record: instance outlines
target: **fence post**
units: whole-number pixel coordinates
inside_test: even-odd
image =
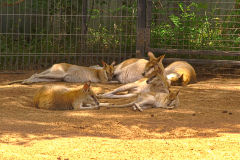
[[[139,57],[144,57],[145,49],[145,42],[144,44],[145,39],[145,35],[146,21],[146,0],[138,0],[138,4],[137,21],[137,31],[136,48],[136,57],[141,58]]]
[[[86,45],[83,44],[86,43],[87,37],[87,18],[88,4],[87,0],[82,0],[82,13],[81,28],[81,50],[85,50],[84,49]]]
[[[146,15],[146,22],[145,37],[145,52],[151,51],[150,50],[150,35],[151,31],[152,15],[152,0],[147,0],[147,4]]]

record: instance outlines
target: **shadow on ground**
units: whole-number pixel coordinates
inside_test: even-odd
[[[88,136],[103,137],[123,139],[136,139],[159,138],[167,139],[172,138],[215,137],[220,136],[221,133],[240,133],[240,119],[239,96],[240,85],[238,85],[239,79],[223,79],[216,78],[203,81],[184,87],[174,87],[181,88],[180,99],[181,103],[180,107],[172,110],[156,109],[150,109],[143,112],[136,112],[131,110],[131,108],[122,108],[108,109],[104,107],[99,110],[77,111],[52,111],[37,109],[33,107],[32,100],[35,90],[46,83],[42,83],[31,85],[11,85],[13,86],[3,85],[0,86],[0,117],[1,121],[0,126],[0,141],[3,143],[8,143],[20,145],[29,143],[34,140],[49,139],[54,139],[60,137],[71,137]],[[93,84],[95,91],[103,93],[119,86],[111,84],[106,85],[102,84]],[[109,102],[121,103],[127,103],[127,100],[111,100]],[[60,82],[56,84],[66,85],[73,87],[81,84],[65,84]],[[101,102],[109,101],[104,99]],[[23,77],[17,77],[20,79]]]

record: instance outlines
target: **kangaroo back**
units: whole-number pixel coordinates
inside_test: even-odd
[[[52,65],[52,67],[50,69],[51,72],[67,72],[70,67],[77,66],[75,65],[74,65],[66,63],[60,63]]]
[[[116,76],[117,80],[121,83],[129,83],[134,82],[142,78],[143,78],[142,74],[144,70],[145,66],[148,61],[144,59],[137,59],[133,58],[135,59],[129,59],[125,61],[124,61],[115,67],[114,75]]]
[[[186,85],[191,82],[196,82],[196,73],[193,67],[188,63],[184,61],[177,61],[172,63],[165,68],[165,71],[169,79],[173,82],[178,81],[180,77],[181,79],[182,77],[182,85]]]
[[[78,68],[70,68],[67,73],[65,77],[64,76],[64,81],[69,82],[79,82],[81,83],[89,81],[93,82],[97,82],[96,83],[101,81],[99,77],[99,73],[100,71],[101,70],[92,68],[81,66],[76,67]],[[107,82],[107,77],[106,75],[101,79],[106,79]]]
[[[34,97],[34,103],[35,107],[42,109],[44,109],[57,110],[55,109],[62,110],[73,109],[71,105],[71,104],[66,101],[67,98],[63,96],[68,92],[69,92],[69,89],[66,88],[61,86],[55,86],[49,85],[51,86],[44,86],[39,89],[36,93]]]
[[[138,61],[140,59],[136,58],[132,58],[128,59],[119,64],[115,67],[115,70],[121,69],[125,67]]]

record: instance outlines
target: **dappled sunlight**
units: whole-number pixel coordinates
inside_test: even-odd
[[[28,134],[12,133],[5,133],[0,135],[0,142],[3,143],[15,145],[30,145],[30,142],[35,141],[49,140],[59,138],[58,136],[49,134],[42,135]]]
[[[230,91],[240,91],[240,85],[227,85],[227,86],[220,84],[198,84],[197,86],[195,85],[193,86],[192,84],[191,88],[198,89],[203,89],[208,88],[210,90],[214,89],[218,89]]]
[[[81,111],[74,111],[65,113],[64,115],[68,117],[72,117],[79,118],[83,117],[102,118],[106,119],[117,118],[133,118],[140,117],[138,118],[143,118],[146,116],[139,114],[137,116],[136,112],[135,112],[130,109],[132,108],[123,109],[128,112],[127,113],[122,110],[119,112],[113,112],[109,110],[119,110],[119,108],[112,108],[107,109],[104,107],[103,107],[99,110],[104,110],[102,111],[106,113],[98,113],[97,110],[89,111],[85,110]],[[132,111],[132,114],[129,114],[129,110],[130,112]],[[108,112],[109,111],[111,112]]]
[[[177,110],[165,110],[162,112],[171,113],[175,113],[188,114],[193,114],[196,112],[193,110],[179,109]]]
[[[13,119],[9,119],[6,121],[5,119],[6,123],[10,124],[8,125],[12,125],[13,124],[18,126],[19,125],[28,125],[28,127],[34,126],[37,125],[40,127],[49,126],[57,126],[57,124],[53,123],[41,122],[37,121],[19,120]]]
[[[72,116],[79,117],[92,117],[96,114],[92,113],[86,112],[79,111],[81,112],[70,112],[64,113],[64,115],[72,117]]]
[[[214,78],[210,79],[206,81],[202,81],[198,82],[195,84],[191,84],[186,87],[190,88],[199,89],[204,89],[215,90],[215,89],[230,91],[234,91],[239,90],[240,92],[240,82],[239,84],[238,79],[223,79],[217,78]],[[221,83],[219,83],[219,81],[220,79]]]
[[[202,157],[202,153],[206,155],[206,159],[220,159],[235,152],[239,147],[239,139],[238,135],[231,134],[229,135],[223,133],[221,137],[207,138],[193,138],[171,139],[151,139],[153,138],[145,139],[136,139],[132,140],[126,139],[116,139],[97,137],[75,137],[67,138],[55,137],[53,140],[50,134],[48,139],[44,139],[40,140],[34,139],[31,144],[25,144],[24,147],[17,145],[1,144],[1,151],[7,155],[11,157],[16,159],[20,159],[24,156],[25,159],[32,159],[31,155],[34,154],[34,159],[57,159],[61,155],[62,158],[81,159],[105,159],[106,155],[114,159],[118,159],[121,157],[125,157],[125,159],[141,159],[144,157],[152,158],[157,157],[160,159],[166,159],[166,155],[174,159],[187,159],[191,154],[195,154],[198,158]],[[231,149],[226,147],[226,143],[231,143]],[[35,137],[29,134],[29,137],[33,138]],[[212,154],[205,154],[210,152]],[[173,154],[177,152],[179,154]]]
[[[186,147],[179,150],[181,151],[187,148],[186,152],[198,151],[196,144],[200,146],[211,140],[221,150],[221,146],[216,143],[226,143],[226,137],[235,147],[239,147],[239,139],[235,136],[240,134],[239,88],[231,90],[228,86],[237,86],[238,79],[234,80],[230,80],[230,85],[227,80],[215,79],[211,79],[206,81],[200,82],[185,87],[173,86],[174,90],[180,89],[180,106],[171,110],[159,108],[155,108],[144,110],[143,112],[133,111],[131,107],[125,108],[112,108],[102,107],[98,110],[73,110],[57,111],[38,109],[33,106],[32,99],[36,89],[44,85],[63,85],[73,88],[83,84],[81,83],[77,84],[60,82],[56,83],[42,83],[31,85],[12,85],[11,87],[4,85],[0,85],[0,117],[1,121],[0,126],[0,140],[1,150],[18,159],[23,149],[25,153],[30,152],[24,148],[29,147],[34,152],[44,154],[39,154],[40,159],[45,159],[47,154],[49,159],[55,159],[64,152],[66,156],[71,155],[71,157],[79,152],[96,150],[103,149],[103,145],[107,145],[114,148],[113,142],[119,145],[116,149],[129,145],[133,147],[129,152],[138,152],[137,148],[147,143],[151,144],[154,140],[154,145],[165,152],[169,150],[169,145],[173,148],[180,145]],[[119,86],[119,84],[104,84],[92,83],[93,90],[97,93],[103,93]],[[100,102],[124,104],[134,100],[134,98],[130,99],[100,99]],[[74,145],[76,149],[71,151],[66,149]],[[207,149],[206,152],[213,151],[212,149]],[[171,152],[175,152],[174,148]]]

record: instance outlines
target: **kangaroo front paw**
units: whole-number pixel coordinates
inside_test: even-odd
[[[135,112],[137,110],[136,106],[134,106],[136,105],[132,106],[132,108]]]
[[[144,110],[137,104],[133,105],[135,106],[135,108],[142,112]]]

